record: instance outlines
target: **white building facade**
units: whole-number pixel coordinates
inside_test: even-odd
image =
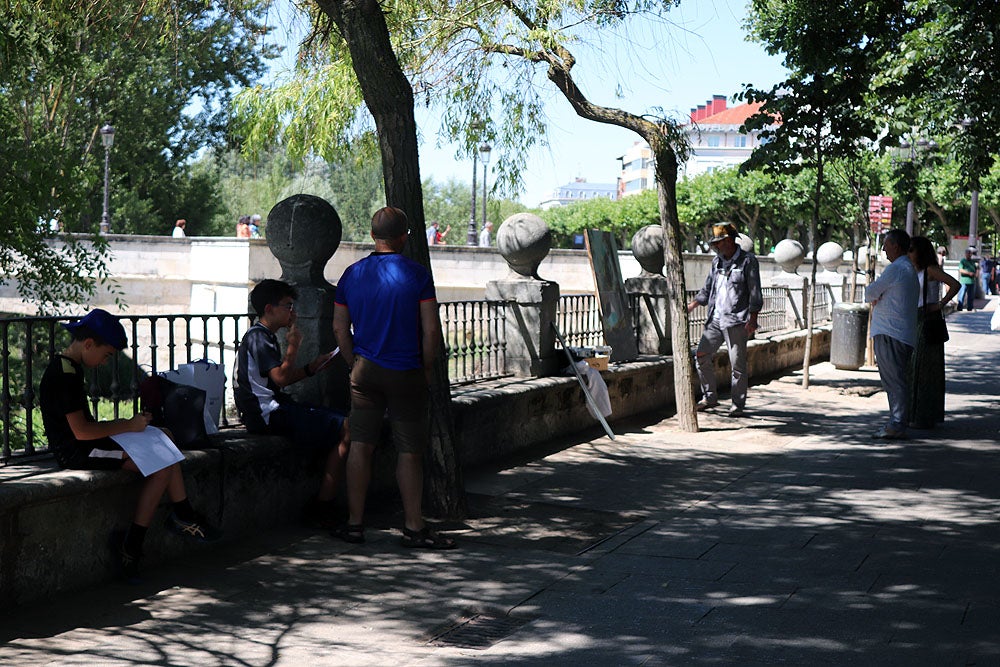
[[[743,104],[729,108],[725,95],[715,95],[703,105],[691,109],[690,120],[684,127],[687,133],[691,148],[689,160],[680,166],[679,177],[692,178],[701,174],[740,165],[748,159],[753,150],[761,142],[757,131],[746,133],[739,131],[744,122],[759,110],[760,104]],[[621,156],[622,168],[619,191],[623,197],[656,188],[654,174],[654,158],[647,142],[636,142]]]

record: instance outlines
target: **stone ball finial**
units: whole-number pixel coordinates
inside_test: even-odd
[[[497,247],[513,272],[525,277],[541,280],[536,271],[542,260],[547,256],[552,244],[552,234],[546,223],[538,216],[528,213],[517,213],[504,220],[497,233]]]
[[[825,270],[835,272],[842,263],[843,259],[844,249],[840,244],[831,241],[820,245],[816,252],[816,259]]]
[[[802,262],[805,256],[803,246],[797,241],[790,239],[784,239],[776,244],[773,254],[774,261],[781,266],[783,270],[789,273],[796,273],[796,269]]]
[[[868,245],[858,246],[856,251],[857,255],[857,262],[858,270],[863,272],[868,270],[868,260],[870,249]]]
[[[643,270],[643,274],[663,275],[664,259],[664,237],[662,225],[648,225],[639,229],[632,238],[631,245],[631,251]]]
[[[754,249],[754,243],[752,239],[747,235],[743,233],[739,233],[736,240],[738,246],[745,252],[752,253]]]
[[[298,193],[279,202],[268,213],[266,225],[266,237],[269,248],[282,267],[282,280],[297,285],[329,286],[323,275],[325,267],[339,246],[342,236],[342,224],[338,214],[331,204],[318,196]]]

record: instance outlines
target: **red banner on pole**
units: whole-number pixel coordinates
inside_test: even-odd
[[[872,231],[877,234],[887,231],[891,225],[893,197],[881,195],[873,195],[869,197],[869,217]]]

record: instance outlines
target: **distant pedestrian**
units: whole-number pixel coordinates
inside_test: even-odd
[[[260,227],[261,217],[259,214],[255,214],[250,217],[249,224],[249,230],[251,238],[260,238]]]
[[[186,235],[185,231],[186,223],[186,219],[179,219],[175,222],[175,226],[172,233],[173,238],[184,238]]]
[[[959,281],[961,285],[960,291],[957,298],[958,306],[957,310],[960,311],[964,308],[970,311],[974,310],[974,302],[976,291],[976,283],[977,265],[974,259],[975,247],[968,247],[965,251],[963,259],[959,260]]]
[[[386,206],[374,214],[370,232],[376,251],[345,269],[335,293],[334,332],[345,360],[351,368],[351,427],[353,440],[347,466],[348,524],[337,533],[345,542],[364,543],[364,511],[375,449],[380,440],[384,417],[387,413],[397,458],[396,475],[404,512],[402,546],[414,548],[453,549],[456,542],[431,530],[424,522],[422,511],[423,479],[423,455],[429,444],[429,382],[442,342],[438,308],[432,277],[425,267],[400,254],[408,240],[408,223],[404,211]]]
[[[996,264],[989,252],[984,252],[979,264],[979,278],[984,298],[991,296],[991,289],[993,282],[993,278]]]
[[[479,241],[478,245],[481,247],[491,247],[491,234],[493,226],[492,222],[487,220],[484,224],[483,228],[479,235]]]
[[[729,411],[729,417],[740,417],[744,415],[749,379],[747,371],[747,342],[758,326],[757,319],[763,304],[758,261],[754,255],[740,248],[736,241],[738,234],[736,227],[727,221],[712,226],[709,244],[717,252],[705,284],[688,306],[688,313],[700,305],[708,305],[707,321],[696,352],[696,361],[703,397],[697,406],[697,410],[706,410],[717,406],[719,402],[713,357],[723,342],[727,344],[731,367],[731,394],[732,406]]]
[[[436,221],[431,221],[430,225],[425,230],[427,242],[428,246],[436,244],[437,242],[439,223]]]
[[[870,334],[872,338],[881,381],[887,396],[889,408],[889,423],[874,436],[880,439],[899,439],[905,437],[908,420],[908,399],[907,372],[917,340],[917,311],[920,288],[915,268],[907,255],[910,245],[910,237],[903,229],[892,229],[885,235],[882,248],[890,262],[879,278],[866,287],[864,300],[872,304]]]
[[[239,238],[251,238],[250,225],[250,219],[248,215],[244,215],[239,218],[236,229],[236,236]]]

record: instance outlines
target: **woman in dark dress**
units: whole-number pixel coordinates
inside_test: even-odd
[[[943,342],[934,343],[927,340],[925,322],[943,317],[942,308],[958,293],[960,286],[958,281],[939,266],[933,245],[924,236],[912,237],[908,256],[917,271],[920,288],[918,303],[918,341],[911,361],[909,414],[911,428],[927,429],[944,420],[945,412],[945,371]],[[947,293],[941,298],[941,284],[947,285]]]

